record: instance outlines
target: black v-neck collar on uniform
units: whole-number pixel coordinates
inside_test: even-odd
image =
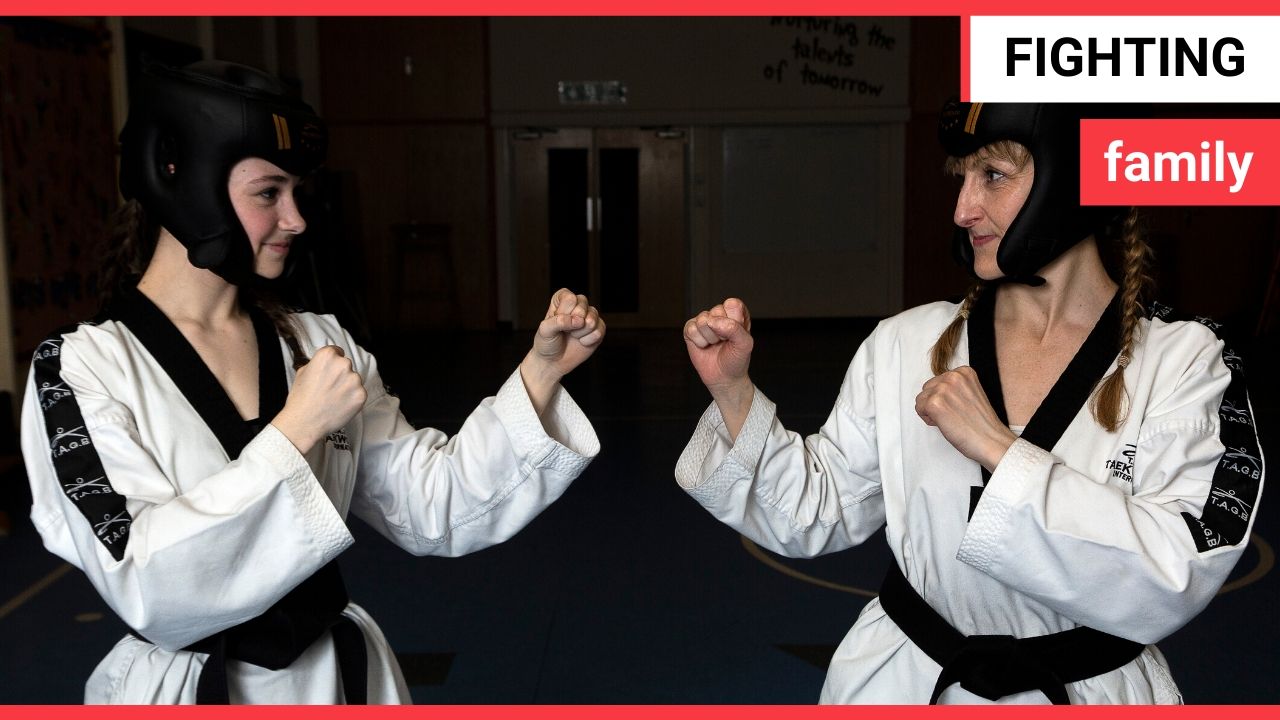
[[[142,342],[218,439],[230,458],[235,459],[256,434],[251,425],[242,418],[224,389],[182,333],[156,305],[140,291],[130,288],[114,299],[109,312],[111,318],[121,322]],[[283,407],[287,392],[287,379],[277,334],[270,320],[259,310],[252,307],[249,311],[257,342],[259,365],[259,397],[258,420],[268,423]]]
[[[1078,414],[1120,350],[1120,335],[1119,292],[1117,292],[1074,357],[1052,387],[1022,432],[1021,438],[1051,452],[1070,423]],[[994,327],[996,288],[990,288],[980,294],[971,308],[967,324],[969,359],[991,404],[1002,422],[1007,425],[1008,420],[999,373]],[[977,486],[971,498],[970,515],[976,505],[981,488]],[[990,473],[983,467],[982,474],[983,486],[990,479]]]

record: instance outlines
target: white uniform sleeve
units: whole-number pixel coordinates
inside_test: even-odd
[[[564,388],[557,388],[541,419],[535,411],[517,369],[495,395],[482,401],[452,438],[434,428],[413,429],[399,410],[399,399],[386,391],[372,356],[355,345],[358,370],[364,375],[369,398],[363,411],[357,482],[352,511],[393,542],[416,555],[458,556],[503,542],[524,527],[563,493],[599,451],[599,442],[591,424]]]
[[[735,441],[731,443],[715,403],[703,414],[676,467],[676,481],[715,517],[768,549],[790,557],[812,557],[858,545],[884,524],[885,514],[881,489],[873,397],[872,346],[874,333],[862,345],[848,369],[833,410],[819,432],[805,439],[785,429],[776,416],[775,405],[758,388],[748,415]]]
[[[1176,630],[1201,611],[1223,583],[1244,548],[1262,481],[1261,455],[1249,469],[1245,514],[1216,515],[1208,503],[1225,474],[1235,473],[1224,456],[1224,429],[1219,413],[1234,373],[1223,364],[1221,343],[1214,342],[1181,356],[1190,360],[1169,377],[1172,390],[1150,407],[1140,426],[1133,459],[1133,495],[1063,464],[1062,460],[1024,440],[1018,440],[999,463],[979,501],[956,557],[1086,626],[1142,643],[1154,643]],[[1251,422],[1243,431],[1257,454],[1256,434]],[[1243,387],[1234,387],[1245,404]]]
[[[22,446],[33,494],[32,519],[49,549],[83,570],[100,594],[126,624],[162,648],[174,650],[261,614],[287,592],[350,545],[352,537],[299,452],[270,425],[244,448],[239,458],[206,478],[168,478],[142,443],[133,411],[114,399],[82,358],[64,346],[55,372],[61,381],[37,381],[36,363],[29,378],[22,415]],[[172,428],[172,443],[183,443],[183,428]],[[155,406],[156,422],[163,422],[163,402]],[[178,495],[176,487],[191,488]]]

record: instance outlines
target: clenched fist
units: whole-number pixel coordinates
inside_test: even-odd
[[[992,472],[1017,437],[1000,420],[981,385],[975,370],[966,365],[933,377],[925,383],[915,401],[915,410],[925,423],[938,428],[949,442],[965,456],[979,463]]]
[[[540,414],[544,411],[556,386],[562,378],[592,355],[603,339],[607,328],[596,308],[590,305],[587,297],[562,288],[552,296],[545,318],[539,325],[535,334],[532,347],[520,366],[521,375],[536,411]]]
[[[754,387],[749,378],[748,371],[754,341],[750,333],[750,314],[744,302],[737,298],[729,298],[709,310],[703,311],[684,324],[683,336],[690,359],[701,380],[711,393],[724,418],[731,437],[735,438],[749,410],[754,393]]]
[[[318,349],[308,363],[298,370],[284,407],[272,422],[301,452],[306,453],[330,433],[343,427],[364,406],[367,396],[361,376],[354,370],[352,360],[347,357],[339,346],[330,345]]]

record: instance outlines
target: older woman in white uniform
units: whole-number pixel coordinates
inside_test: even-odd
[[[833,657],[820,700],[830,703],[1177,703],[1181,698],[1156,643],[1192,619],[1213,598],[1244,549],[1262,488],[1263,462],[1238,358],[1209,321],[1180,320],[1150,298],[1149,251],[1132,212],[1080,207],[1078,200],[1078,115],[1065,106],[950,103],[944,112],[939,135],[962,182],[954,211],[956,255],[979,280],[963,302],[920,306],[881,322],[853,357],[827,423],[807,439],[781,426],[769,397],[749,379],[750,315],[744,302],[733,297],[689,320],[683,330],[691,361],[714,399],[677,464],[676,479],[708,512],[767,548],[788,556],[810,557],[858,545],[883,525],[895,560],[878,598],[867,605]],[[1105,228],[1119,245],[1122,266],[1110,275],[1098,254]]]

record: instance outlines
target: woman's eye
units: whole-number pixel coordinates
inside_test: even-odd
[[[258,196],[267,200],[275,200],[279,193],[279,188],[270,187],[272,188],[267,188],[258,193]]]
[[[988,168],[984,173],[988,182],[996,182],[1005,178],[1007,176],[999,170]]]

